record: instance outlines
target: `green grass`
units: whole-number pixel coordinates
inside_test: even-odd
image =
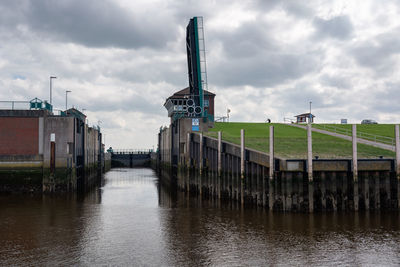
[[[307,150],[307,139],[306,130],[283,124],[249,123],[215,123],[215,127],[205,134],[213,137],[217,137],[217,132],[222,131],[223,140],[237,144],[240,144],[240,130],[245,128],[245,142],[247,147],[268,153],[269,143],[269,125],[275,126],[275,152],[278,157],[287,158],[306,158]],[[319,156],[319,158],[351,158],[352,150],[352,146],[351,142],[335,137],[313,132],[313,156]],[[390,157],[394,157],[394,152],[369,146],[368,145],[358,144],[358,158],[378,158],[379,156]]]
[[[357,131],[359,132],[363,132],[371,134],[389,137],[393,138],[395,137],[394,130],[394,124],[357,124]],[[349,124],[313,124],[313,127],[323,129],[323,125],[345,129],[351,131],[353,125]]]
[[[394,128],[394,124],[357,124],[357,130],[358,136],[364,139],[381,142],[384,143],[391,144],[391,139],[379,138],[379,136],[382,137],[395,138]],[[338,129],[344,129],[348,132],[338,132],[344,134],[351,136],[352,124],[313,124],[313,127],[321,129],[324,129],[324,125],[325,126],[329,127],[325,130],[330,130],[332,126]],[[368,136],[373,135],[378,136],[376,140],[374,136]],[[364,135],[365,132],[368,135]]]

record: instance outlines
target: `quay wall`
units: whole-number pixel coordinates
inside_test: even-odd
[[[56,116],[46,110],[0,110],[0,121],[3,125],[0,129],[0,192],[63,192],[74,191],[86,188],[96,183],[98,176],[107,168],[110,163],[109,155],[107,164],[101,140],[101,131],[95,127],[88,127],[85,122],[85,115],[74,109],[70,109],[62,116]]]
[[[312,159],[312,175],[310,180],[307,159],[283,159],[275,157],[270,161],[270,154],[246,148],[242,151],[241,146],[188,131],[180,138],[180,146],[171,146],[171,132],[170,128],[163,128],[159,135],[159,154],[153,158],[153,166],[157,166],[162,179],[168,179],[163,183],[174,184],[180,189],[192,195],[238,202],[244,205],[258,206],[274,211],[294,211],[305,212],[328,211],[389,210],[399,210],[400,184],[396,174],[395,159],[357,159],[358,171],[354,176],[354,162],[350,159]],[[171,155],[178,154],[178,160],[174,162]]]

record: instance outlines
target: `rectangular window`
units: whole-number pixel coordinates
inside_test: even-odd
[[[209,101],[210,100],[206,99],[204,101],[204,107],[209,107]]]

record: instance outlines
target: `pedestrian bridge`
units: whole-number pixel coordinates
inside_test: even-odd
[[[111,153],[111,166],[114,167],[136,167],[147,166],[150,164],[151,154],[154,151],[151,149],[110,149],[107,151]]]

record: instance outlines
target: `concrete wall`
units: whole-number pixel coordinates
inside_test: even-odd
[[[108,152],[104,154],[104,171],[102,172],[106,172],[110,170],[111,168],[111,153],[108,153]]]
[[[347,159],[337,159],[333,160],[313,159],[313,179],[309,180],[307,169],[307,159],[289,160],[274,158],[274,168],[270,177],[269,154],[245,148],[243,159],[241,155],[241,146],[227,142],[222,142],[220,151],[217,139],[203,136],[201,141],[200,135],[196,133],[191,133],[189,154],[180,154],[181,159],[176,168],[172,168],[171,174],[166,175],[167,179],[173,179],[179,188],[193,195],[207,196],[213,198],[225,198],[242,204],[259,206],[278,211],[302,211],[306,212],[346,210],[350,211],[367,210],[400,210],[400,181],[396,178],[394,159],[357,159],[358,174],[354,175],[352,169],[352,161]],[[169,169],[162,164],[158,164],[162,172]]]
[[[162,163],[163,163],[171,164],[171,128],[169,128],[165,127],[165,128],[161,130],[159,134],[160,136],[159,151],[160,155],[160,159]]]
[[[162,163],[166,163],[174,165],[181,164],[186,152],[186,148],[187,134],[192,132],[192,118],[182,118],[172,123],[169,128],[165,128],[160,131],[159,149],[160,151],[160,160]],[[204,132],[208,131],[210,125],[209,122],[205,123],[199,118],[200,123],[199,128],[199,132]],[[175,157],[175,162],[173,161]]]
[[[50,139],[51,134],[54,133],[55,134],[56,154],[56,168],[60,168],[73,167],[72,162],[73,153],[72,149],[69,149],[69,143],[72,144],[74,143],[74,117],[46,117],[44,124],[44,142],[43,157],[44,161],[43,164],[44,168],[50,168],[50,148],[51,144]]]
[[[86,127],[86,152],[85,163],[88,167],[90,165],[97,164],[98,162],[98,156],[100,152],[100,145],[99,132],[97,129],[90,127]]]
[[[0,110],[0,191],[13,191],[19,187],[25,191],[29,191],[29,179],[36,181],[32,190],[37,191],[39,178],[43,192],[72,191],[77,189],[79,183],[86,186],[94,181],[93,177],[101,173],[101,135],[98,130],[87,126],[82,120],[74,116],[54,116],[47,111],[39,110],[8,111]],[[53,173],[50,169],[51,151],[51,134],[55,134],[55,169]],[[110,158],[107,165],[111,163]]]

